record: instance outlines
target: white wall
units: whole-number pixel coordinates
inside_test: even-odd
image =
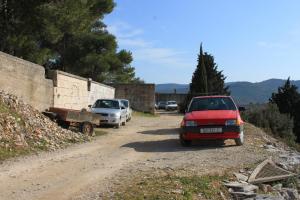
[[[90,91],[88,91],[88,79],[87,79],[67,73],[59,71],[55,71],[54,79],[54,107],[65,108],[79,110],[83,108],[88,108],[88,105],[92,105],[97,99],[102,98],[114,98],[115,94],[115,89],[112,87],[92,81],[90,87]]]

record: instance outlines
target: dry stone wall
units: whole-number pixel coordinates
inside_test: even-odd
[[[153,84],[115,84],[111,85],[115,88],[115,97],[121,99],[128,99],[131,103],[132,108],[137,111],[153,113],[155,112],[155,85]]]

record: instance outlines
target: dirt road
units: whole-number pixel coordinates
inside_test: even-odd
[[[189,148],[185,148],[181,147],[178,141],[178,127],[182,116],[174,115],[162,115],[159,117],[135,117],[127,126],[120,129],[105,129],[109,134],[99,137],[93,142],[77,145],[56,152],[42,153],[36,156],[32,156],[12,161],[6,162],[0,165],[0,199],[6,200],[19,199],[85,199],[89,197],[97,195],[97,191],[104,191],[111,179],[118,179],[117,175],[121,173],[126,174],[129,176],[133,169],[138,169],[142,170],[164,168],[197,170],[200,173],[204,173],[214,170],[219,170],[232,167],[239,166],[243,164],[253,163],[268,156],[258,148],[261,133],[256,129],[251,129],[251,133],[246,133],[246,138],[247,142],[251,137],[251,141],[242,147],[238,147],[229,142],[224,146],[220,146],[216,144],[197,144]]]

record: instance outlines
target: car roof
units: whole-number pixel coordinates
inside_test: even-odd
[[[225,95],[212,95],[208,96],[197,96],[193,98],[225,98],[223,97],[227,98],[231,98],[231,96]]]
[[[98,99],[95,101],[102,100],[107,100],[116,101],[120,101],[120,99]]]

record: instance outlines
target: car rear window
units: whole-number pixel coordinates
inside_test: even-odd
[[[126,100],[122,100],[122,102],[127,109],[129,106],[129,102]]]
[[[105,108],[116,109],[120,109],[120,106],[118,101],[114,100],[97,100],[93,107],[94,108]]]
[[[237,110],[237,109],[234,103],[231,98],[227,97],[216,97],[212,98],[194,98],[191,103],[189,108],[189,112],[196,111],[215,110]]]

